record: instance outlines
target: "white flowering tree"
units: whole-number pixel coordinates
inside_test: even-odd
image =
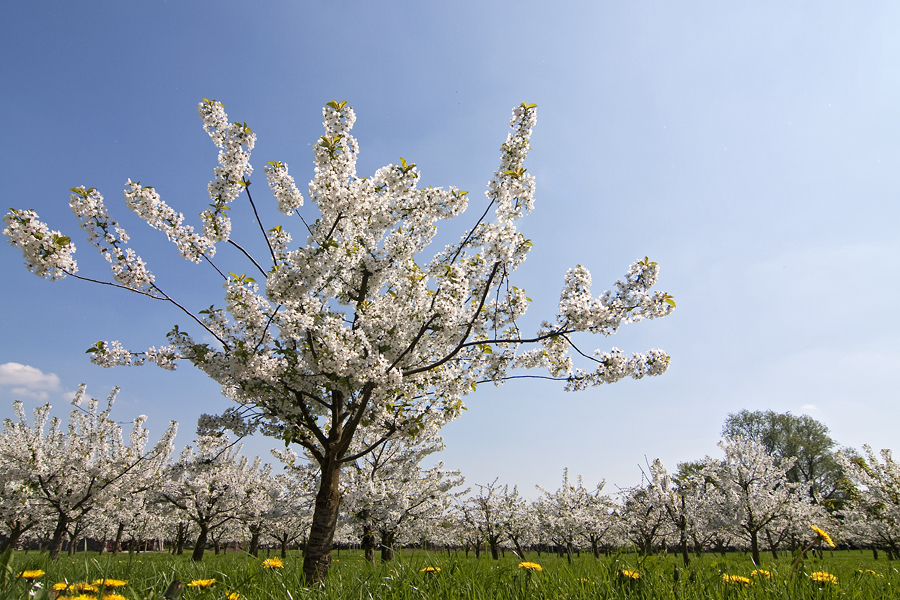
[[[147,417],[141,416],[134,420],[128,443],[123,440],[122,428],[109,417],[118,389],[109,394],[106,408],[101,411],[97,399],[85,399],[85,386],[81,385],[72,402],[75,407],[70,414],[67,431],[58,418],[49,418],[50,404],[35,408],[33,425],[29,425],[21,402],[14,403],[17,420],[6,419],[0,441],[0,462],[6,478],[18,480],[34,494],[33,502],[38,514],[50,514],[55,522],[50,547],[50,557],[55,560],[59,557],[64,537],[69,536],[72,544],[87,525],[86,518],[93,512],[97,512],[115,497],[142,490],[146,481],[151,480],[164,466],[172,450],[177,424],[172,422],[154,448],[146,450],[149,434],[143,425]]]
[[[241,435],[257,429],[304,447],[320,465],[321,481],[303,567],[308,581],[321,581],[326,577],[339,509],[341,467],[392,437],[435,429],[459,415],[463,397],[481,382],[503,382],[517,369],[545,368],[546,378],[564,381],[568,390],[664,373],[670,358],[657,349],[628,357],[618,349],[590,354],[574,347],[572,335],[579,332],[613,335],[621,324],[668,315],[675,305],[669,294],[650,291],[657,279],[658,265],[646,259],[634,263],[613,290],[593,297],[589,270],[579,265],[566,274],[556,317],[528,336],[517,325],[530,303],[524,291],[511,283],[513,273],[533,246],[515,226],[534,207],[534,179],[523,166],[537,109],[534,104],[516,106],[498,170],[488,184],[486,204],[471,228],[427,261],[421,257],[436,232],[436,221],[459,216],[469,205],[465,190],[416,187],[421,173],[403,159],[363,178],[356,174],[357,142],[350,134],[356,116],[345,102],[331,102],[323,109],[325,133],[314,145],[315,172],[308,194],[319,210],[305,218],[299,210],[304,200],[284,162],[272,161],[264,170],[281,212],[301,218],[307,243],[291,250],[291,234],[280,225],[264,228],[250,194],[250,155],[256,137],[244,123],[229,122],[221,103],[205,100],[198,107],[205,128],[220,151],[201,232],[196,231],[150,187],[128,180],[125,191],[126,204],[151,226],[165,233],[186,260],[211,263],[218,243],[228,243],[242,252],[264,280],[263,290],[250,276],[223,275],[225,306],[193,312],[160,287],[146,264],[128,245],[128,235],[109,214],[96,188],[73,188],[69,204],[92,242],[112,265],[112,285],[170,304],[187,315],[194,330],[216,341],[205,344],[178,326],[168,334],[168,344],[141,352],[129,352],[117,341],[99,341],[89,350],[95,363],[105,366],[153,363],[168,369],[185,359],[215,379],[239,406],[202,422],[204,429],[229,428]],[[42,223],[33,210],[13,210],[4,217],[9,242],[23,251],[27,268],[43,278],[78,276],[72,240]],[[265,237],[269,256],[258,261],[230,238],[229,206],[243,191]],[[349,454],[353,439],[363,429],[373,445]],[[590,368],[575,368],[569,352],[574,349]]]
[[[847,531],[858,540],[874,548],[887,547],[893,555],[900,556],[900,465],[893,458],[891,450],[885,448],[878,454],[869,445],[863,445],[863,455],[858,455],[854,452],[843,450],[836,455],[838,461],[844,472],[847,479],[845,483],[849,498],[841,516]]]
[[[272,503],[264,524],[267,534],[279,544],[282,558],[286,558],[288,546],[308,535],[316,489],[316,481],[313,473],[309,470],[299,473],[295,472],[281,473],[274,477],[274,483],[269,490],[272,497]]]
[[[256,500],[256,490],[247,488],[255,479],[261,463],[258,458],[252,463],[239,454],[241,446],[230,444],[227,437],[202,436],[196,440],[196,450],[191,446],[185,447],[176,463],[171,465],[158,493],[159,500],[178,510],[185,519],[191,521],[196,525],[198,532],[192,556],[192,561],[201,562],[211,533],[237,519],[245,508]]]
[[[567,559],[570,564],[572,552],[580,546],[579,542],[592,540],[589,527],[596,524],[595,518],[599,515],[594,511],[609,501],[600,494],[606,482],[600,481],[592,491],[585,487],[581,475],[577,479],[577,484],[572,484],[568,478],[568,468],[563,470],[563,481],[559,489],[552,493],[536,486],[543,493],[535,505],[541,527],[556,545],[566,550]]]
[[[770,525],[791,515],[799,504],[809,504],[808,486],[787,481],[787,473],[796,461],[792,457],[779,460],[772,456],[758,440],[736,436],[722,440],[718,445],[725,453],[725,459],[720,461],[707,458],[708,467],[702,473],[711,479],[718,493],[713,500],[722,525],[728,527],[738,539],[748,543],[754,564],[760,565],[760,549],[759,536]]]
[[[343,492],[345,503],[343,509],[361,530],[361,537],[366,559],[373,563],[376,536],[380,537],[381,561],[393,560],[394,542],[418,538],[427,537],[428,531],[440,521],[453,499],[450,490],[464,482],[459,471],[444,470],[442,462],[426,470],[419,465],[428,456],[445,448],[439,435],[421,439],[407,438],[394,438],[359,459],[348,469]],[[367,439],[360,442],[367,446]]]

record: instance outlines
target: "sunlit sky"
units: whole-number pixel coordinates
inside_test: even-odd
[[[422,184],[469,189],[473,209],[441,232],[441,246],[471,225],[498,160],[512,108],[523,101],[538,103],[538,120],[526,166],[537,179],[536,210],[520,224],[535,246],[513,282],[534,299],[525,327],[553,318],[566,270],[580,263],[590,269],[598,295],[644,255],[661,264],[659,288],[674,295],[678,309],[665,319],[626,326],[614,338],[579,339],[584,349],[667,350],[672,368],[661,377],[566,393],[555,382],[511,382],[498,388],[483,385],[465,400],[469,410],[445,428],[444,465],[462,470],[469,486],[499,478],[535,498],[535,485],[556,490],[565,466],[590,486],[605,478],[608,490],[640,483],[640,465],[659,456],[667,466],[720,453],[716,446],[726,414],[746,408],[808,414],[825,423],[840,446],[899,448],[900,281],[900,4],[889,2],[413,2],[142,2],[1,3],[0,113],[4,118],[0,179],[3,207],[30,208],[75,241],[81,274],[107,278],[106,264],[87,242],[68,208],[68,187],[97,187],[164,289],[194,311],[222,302],[222,287],[211,268],[184,263],[173,246],[126,209],[121,193],[128,178],[156,187],[164,199],[197,226],[218,152],[202,129],[195,107],[203,97],[223,101],[231,121],[245,121],[257,135],[252,188],[269,224],[283,223],[302,241],[299,224],[278,216],[261,171],[267,160],[286,161],[303,192],[313,173],[311,146],[322,133],[321,107],[330,100],[345,100],[356,110],[361,176],[402,157],[421,168]],[[96,398],[122,387],[114,412],[123,421],[146,413],[151,434],[161,434],[170,418],[180,422],[179,444],[191,442],[198,415],[228,408],[216,384],[187,364],[173,374],[154,367],[102,369],[91,364],[84,351],[98,339],[117,339],[133,350],[161,344],[174,323],[191,330],[186,316],[161,303],[72,279],[49,283],[26,272],[20,251],[5,245],[0,250],[3,322],[0,346],[0,416],[9,417],[15,398],[32,407],[49,400],[64,418],[72,392],[82,381]],[[238,274],[253,269],[239,256],[223,250],[217,263]],[[235,224],[234,239],[258,249],[255,226]],[[245,454],[266,454],[278,441],[248,440]],[[239,202],[232,216],[245,222],[251,213]]]

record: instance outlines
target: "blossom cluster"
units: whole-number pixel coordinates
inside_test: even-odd
[[[124,194],[127,206],[152,227],[165,233],[170,241],[175,243],[182,257],[198,264],[205,253],[212,257],[215,253],[215,246],[209,239],[195,232],[192,226],[183,224],[184,218],[183,213],[177,213],[163,201],[153,187],[140,185],[140,182],[134,182],[129,179]]]
[[[69,237],[63,235],[58,231],[51,231],[47,225],[40,221],[36,212],[32,210],[20,210],[12,209],[3,217],[6,224],[3,232],[9,239],[9,244],[22,250],[27,268],[36,275],[51,280],[57,280],[77,271],[77,264],[73,256],[75,248]]]
[[[116,221],[111,219],[105,206],[103,198],[96,189],[82,187],[72,188],[69,204],[71,209],[77,218],[82,229],[87,232],[89,241],[100,250],[101,254],[110,263],[113,277],[120,285],[133,290],[152,293],[154,277],[142,259],[131,249],[125,247],[130,237]]]
[[[246,178],[252,174],[253,169],[249,161],[251,152],[255,144],[256,136],[245,123],[229,123],[222,103],[205,99],[198,106],[198,111],[203,121],[204,128],[220,151],[218,157],[219,166],[214,169],[215,179],[208,184],[208,192],[213,204],[201,214],[204,222],[204,236],[213,241],[227,241],[230,235],[230,221],[223,211],[239,194],[243,187]]]

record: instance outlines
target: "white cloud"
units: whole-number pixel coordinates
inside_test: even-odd
[[[801,410],[805,412],[813,412],[818,410],[817,406],[813,404],[805,404],[801,406]]]
[[[61,383],[59,377],[53,373],[44,373],[39,369],[13,362],[0,364],[0,386],[13,386],[10,390],[13,395],[42,401],[47,400],[50,392],[57,393],[61,391]]]

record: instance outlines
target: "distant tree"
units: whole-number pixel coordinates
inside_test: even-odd
[[[144,427],[145,415],[134,419],[128,443],[124,442],[122,428],[110,416],[118,387],[109,395],[106,409],[101,411],[96,399],[86,399],[83,384],[71,403],[76,407],[71,411],[67,430],[59,419],[49,417],[49,403],[35,409],[33,425],[28,423],[21,401],[13,403],[17,420],[6,419],[0,439],[0,471],[3,475],[4,498],[20,492],[35,514],[48,515],[55,522],[50,545],[50,559],[58,560],[65,536],[73,543],[84,532],[89,515],[96,513],[118,496],[140,490],[162,468],[172,450],[177,424],[172,422],[154,448],[146,450],[149,434]],[[23,534],[28,523],[4,508],[3,516],[12,537]]]
[[[721,525],[731,530],[739,539],[748,542],[754,564],[760,565],[760,533],[764,534],[765,528],[791,515],[799,504],[809,503],[804,484],[788,482],[787,473],[793,465],[795,459],[789,458],[781,460],[774,456],[760,443],[754,439],[737,436],[721,441],[719,445],[726,455],[724,461],[708,458],[704,476],[711,479],[717,491],[712,500]]]
[[[723,437],[741,436],[746,439],[757,439],[769,453],[780,460],[796,458],[794,465],[787,473],[788,482],[809,484],[810,494],[814,502],[819,503],[834,498],[839,489],[838,484],[841,478],[841,468],[833,454],[836,443],[829,435],[828,427],[808,415],[794,415],[789,412],[779,413],[772,411],[742,411],[728,415],[722,429]]]

